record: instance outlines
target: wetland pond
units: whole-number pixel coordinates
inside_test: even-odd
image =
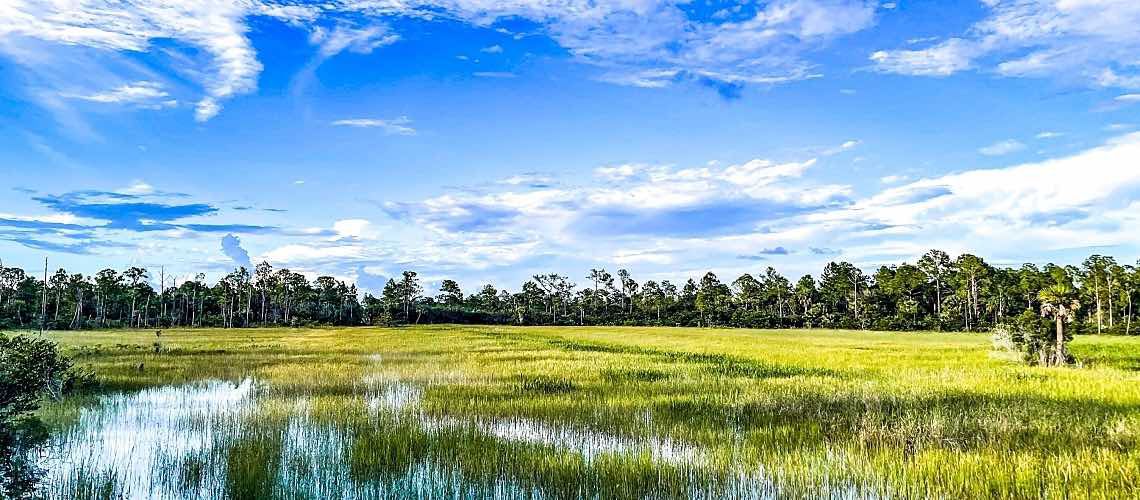
[[[561,498],[606,497],[772,498],[776,493],[761,469],[729,471],[707,465],[712,459],[697,445],[652,435],[633,436],[576,425],[514,417],[495,418],[429,413],[421,407],[426,388],[386,377],[365,377],[356,390],[346,394],[277,394],[270,384],[249,378],[231,381],[213,380],[104,395],[79,410],[78,417],[55,431],[41,455],[41,491],[46,498],[188,499],[195,498]]]

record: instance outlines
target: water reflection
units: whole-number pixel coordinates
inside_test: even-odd
[[[273,398],[267,386],[247,379],[238,383],[213,381],[103,397],[97,404],[83,410],[76,423],[52,438],[51,451],[43,462],[47,472],[43,488],[47,498],[91,496],[137,499],[219,498],[224,497],[352,498],[429,497],[472,498],[595,496],[681,496],[713,498],[729,492],[709,488],[696,465],[707,459],[703,450],[693,445],[655,436],[629,437],[576,426],[519,418],[497,419],[430,416],[419,410],[425,389],[387,376],[365,377],[358,396],[347,396],[332,416],[317,411],[307,397]],[[725,478],[735,497],[771,498],[771,486],[752,474]],[[657,480],[675,481],[676,490],[655,493]],[[613,458],[627,457],[630,464],[614,466]]]
[[[26,498],[35,492],[44,471],[35,460],[39,449],[47,438],[47,432],[40,419],[34,416],[29,416],[13,419],[0,414],[0,498]]]
[[[126,498],[180,498],[213,496],[211,491],[171,491],[167,476],[156,473],[167,469],[172,460],[193,456],[208,450],[212,445],[221,419],[234,419],[238,413],[251,407],[254,384],[250,378],[236,384],[223,381],[211,381],[189,385],[154,388],[130,394],[119,394],[102,397],[97,405],[83,410],[76,423],[52,438],[44,462],[47,473],[44,479],[49,495],[66,497],[79,491],[109,489]]]
[[[456,428],[471,426],[483,433],[504,441],[547,446],[559,451],[565,451],[580,454],[588,462],[604,454],[633,455],[647,454],[653,461],[672,464],[691,463],[701,457],[700,450],[696,447],[665,438],[653,437],[635,439],[569,425],[552,425],[530,419],[514,418],[491,420],[478,419],[470,420],[422,417],[421,423],[425,429]]]

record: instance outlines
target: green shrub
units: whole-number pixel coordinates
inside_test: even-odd
[[[0,497],[15,498],[27,497],[34,491],[36,467],[28,458],[32,450],[46,440],[46,433],[41,423],[31,414],[39,408],[40,402],[45,395],[58,399],[65,394],[94,383],[93,374],[75,370],[70,360],[59,353],[55,343],[47,340],[24,336],[0,336]]]

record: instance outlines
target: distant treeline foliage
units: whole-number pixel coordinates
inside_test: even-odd
[[[48,329],[195,327],[227,327],[441,323],[555,325],[665,325],[777,328],[805,327],[860,328],[883,330],[986,330],[1031,314],[1048,316],[1059,304],[1042,303],[1047,290],[1060,291],[1065,301],[1072,332],[1133,333],[1134,303],[1140,295],[1140,273],[1135,266],[1118,264],[1113,257],[1093,255],[1078,266],[1024,264],[1019,268],[995,267],[968,253],[955,258],[933,249],[916,262],[881,267],[869,276],[849,262],[829,262],[817,279],[809,274],[793,281],[769,267],[757,275],[745,274],[727,282],[713,273],[679,283],[652,280],[639,282],[626,270],[593,269],[578,278],[556,274],[536,275],[514,292],[485,285],[468,294],[453,280],[442,281],[439,296],[426,296],[416,272],[408,271],[387,283],[379,297],[358,292],[355,286],[325,275],[311,281],[301,274],[262,263],[251,271],[242,267],[209,285],[201,273],[191,280],[153,286],[154,270],[132,267],[122,272],[107,268],[91,276],[59,270],[48,276],[46,294],[42,278],[18,268],[0,267],[0,328],[38,328],[43,321]]]

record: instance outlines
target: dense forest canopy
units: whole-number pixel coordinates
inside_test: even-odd
[[[1135,302],[1140,296],[1140,267],[1119,263],[1112,257],[1094,254],[1078,266],[1026,264],[1016,269],[992,266],[976,255],[952,256],[934,249],[915,262],[881,267],[869,275],[849,262],[829,262],[817,278],[809,275],[792,280],[770,267],[755,275],[747,273],[728,282],[712,272],[684,282],[639,281],[626,270],[591,269],[578,279],[558,274],[536,275],[517,291],[500,290],[487,283],[467,294],[454,280],[442,280],[438,296],[426,296],[416,272],[408,271],[389,281],[379,296],[360,294],[354,285],[325,275],[309,281],[304,275],[263,262],[253,269],[239,268],[210,285],[200,273],[192,280],[177,282],[138,266],[124,270],[104,269],[91,277],[58,269],[45,280],[20,268],[0,267],[0,327],[64,329],[131,327],[242,327],[292,325],[363,325],[405,323],[470,323],[552,325],[661,325],[783,328],[788,327],[864,328],[886,330],[986,330],[1027,314],[1050,316],[1059,304],[1042,304],[1048,290],[1062,290],[1067,306],[1065,320],[1074,323],[1077,332],[1132,334]],[[150,282],[157,277],[160,284],[157,289]]]

